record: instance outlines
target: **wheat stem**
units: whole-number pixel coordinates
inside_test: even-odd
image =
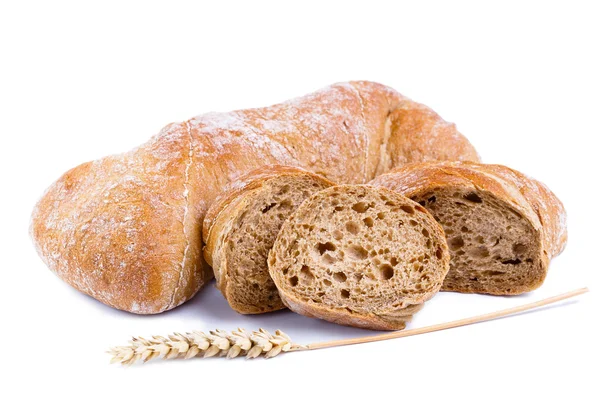
[[[290,337],[280,330],[275,331],[274,335],[263,329],[249,333],[243,329],[230,332],[219,330],[212,331],[207,334],[197,331],[183,334],[175,333],[166,338],[161,336],[153,336],[150,340],[142,337],[133,337],[128,346],[120,346],[111,348],[108,353],[112,355],[111,363],[118,362],[126,366],[131,365],[138,361],[146,362],[158,358],[168,359],[181,358],[225,356],[231,358],[242,356],[249,358],[255,358],[262,355],[266,358],[272,358],[283,352],[310,350],[387,340],[438,331],[492,320],[519,313],[574,297],[589,292],[588,288],[581,288],[576,290],[527,304],[490,313],[426,327],[403,331],[397,331],[379,335],[314,343],[305,346],[293,343]]]
[[[391,339],[418,335],[473,324],[497,319],[554,303],[586,293],[590,290],[586,287],[534,302],[490,313],[425,327],[401,331],[396,331],[379,335],[315,343],[305,346],[307,350],[312,350],[349,345],[388,340]]]

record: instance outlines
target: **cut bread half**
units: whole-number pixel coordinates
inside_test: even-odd
[[[213,203],[205,218],[203,236],[205,240],[204,256],[207,262],[213,267],[218,287],[232,308],[240,313],[247,314],[263,313],[284,308],[276,288],[269,275],[267,264],[267,256],[284,221],[298,207],[302,201],[317,191],[332,186],[332,182],[320,176],[299,168],[274,165],[260,168],[233,183],[223,195]]]
[[[565,245],[567,236],[565,211],[561,202],[545,185],[505,166],[468,163],[419,163],[400,168],[376,178],[370,183],[391,189],[410,197],[428,209],[444,228],[451,255],[451,268],[445,280],[442,290],[472,293],[483,293],[501,295],[514,295],[530,291],[540,286],[545,279],[550,258],[561,252]]]
[[[363,185],[341,185],[322,190],[303,202],[283,225],[269,255],[269,270],[284,304],[293,311],[307,316],[320,318],[340,324],[372,329],[389,330],[403,329],[412,316],[422,305],[439,291],[449,267],[449,255],[442,229],[422,206],[399,194],[386,189]]]

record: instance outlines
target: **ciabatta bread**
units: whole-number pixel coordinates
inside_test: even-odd
[[[386,187],[405,195],[418,202],[429,210],[444,228],[451,254],[451,268],[445,280],[442,290],[472,293],[486,293],[500,295],[514,295],[533,290],[541,285],[545,279],[550,259],[562,251],[567,240],[566,214],[562,203],[545,185],[505,166],[468,163],[418,163],[403,167],[375,178],[370,184]]]
[[[440,289],[449,267],[449,256],[443,231],[430,214],[420,205],[401,195],[386,189],[362,185],[341,185],[322,190],[303,202],[283,225],[269,255],[269,270],[284,304],[297,313],[342,324],[373,329],[389,330],[402,329],[414,313]]]
[[[218,287],[233,309],[244,314],[253,314],[269,312],[284,308],[268,270],[267,256],[283,223],[294,210],[307,198],[318,191],[334,185],[332,182],[323,177],[299,168],[275,165],[262,167],[237,180],[212,204],[204,220],[203,231],[203,238],[206,244],[204,251],[205,260],[213,267]]]
[[[58,276],[77,289],[115,308],[143,314],[158,313],[172,308],[191,298],[212,276],[211,268],[204,261],[200,250],[202,222],[210,205],[229,183],[263,165],[278,164],[302,167],[340,183],[364,183],[381,173],[408,161],[451,160],[478,160],[477,154],[468,141],[450,124],[426,107],[416,103],[385,86],[369,82],[351,82],[333,85],[306,96],[269,107],[221,113],[204,114],[181,123],[171,124],[146,144],[126,153],[83,164],[69,171],[50,187],[34,209],[31,228],[33,239],[41,257]]]

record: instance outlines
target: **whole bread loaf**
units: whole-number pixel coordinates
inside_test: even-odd
[[[283,225],[269,255],[269,270],[284,304],[295,312],[341,324],[365,328],[390,330],[403,329],[412,316],[422,305],[439,291],[449,268],[449,256],[443,231],[437,222],[422,206],[399,194],[384,188],[364,185],[340,185],[319,191],[302,203]]]
[[[490,165],[465,162],[447,162],[443,163],[418,163],[401,167],[374,179],[371,184],[388,188],[405,195],[418,202],[429,210],[444,228],[451,254],[450,270],[445,280],[442,290],[472,293],[484,293],[500,295],[514,295],[533,290],[542,284],[546,276],[550,259],[562,251],[567,241],[566,215],[562,202],[543,184],[503,165]]]
[[[212,278],[212,271],[201,255],[201,228],[206,210],[229,183],[262,165],[278,164],[302,167],[339,183],[364,183],[396,166],[415,161],[478,160],[477,154],[470,144],[456,129],[428,108],[412,101],[390,88],[372,82],[351,82],[333,85],[303,97],[265,108],[205,114],[180,123],[170,124],[148,142],[126,153],[83,164],[67,172],[49,187],[33,211],[31,231],[38,252],[49,268],[70,285],[112,307],[140,314],[158,313],[173,308],[189,299]]]
[[[205,260],[212,266],[217,282],[217,286],[233,309],[244,314],[256,314],[278,310],[285,307],[279,297],[277,289],[270,276],[267,264],[267,256],[283,223],[304,200],[316,192],[335,184],[321,176],[296,167],[274,165],[259,168],[231,184],[213,203],[206,215],[203,226],[203,239],[206,244],[204,251]]]

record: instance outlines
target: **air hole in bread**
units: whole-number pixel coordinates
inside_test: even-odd
[[[374,223],[373,219],[370,217],[366,217],[363,221],[366,226],[370,228],[373,227]]]
[[[509,264],[516,265],[521,264],[522,260],[517,258],[518,259],[507,260],[500,262],[503,264]]]
[[[333,274],[333,279],[338,282],[345,282],[347,279],[347,277],[345,273],[343,272],[337,272]]]
[[[323,282],[325,286],[332,286],[332,282],[328,279],[323,279]]]
[[[344,289],[342,289],[340,293],[342,298],[348,299],[349,297],[350,299],[350,292],[348,290]]]
[[[414,214],[415,211],[414,211],[413,207],[406,205],[401,205],[400,208],[405,212],[409,214]]]
[[[325,253],[322,257],[323,261],[327,264],[332,264],[336,261],[335,257],[334,257],[330,254],[329,253]]]
[[[342,206],[336,206],[334,209],[335,212],[343,211],[344,209],[344,207]]]
[[[346,223],[346,230],[350,233],[352,234],[356,234],[360,231],[360,227],[356,223],[351,221],[351,222]]]
[[[474,203],[482,203],[483,201],[480,196],[473,192],[467,194],[463,197],[464,199]]]
[[[299,281],[298,277],[297,276],[293,276],[289,278],[290,285],[293,287],[297,286]]]
[[[386,280],[387,280],[391,279],[394,275],[394,269],[388,264],[384,264],[379,267],[379,271],[381,279]]]
[[[359,272],[354,274],[354,279],[358,282],[359,282],[363,279],[364,275],[361,273]]]
[[[428,198],[427,202],[430,203],[435,203],[436,199],[436,196],[432,196]]]
[[[300,275],[303,279],[304,280],[309,282],[314,280],[316,278],[315,277],[308,266],[306,265],[301,266]]]
[[[453,238],[448,241],[448,244],[451,250],[457,250],[464,246],[464,241],[462,237],[460,236],[458,236]]]
[[[377,213],[377,218],[380,219],[384,219],[385,217],[385,213],[381,212]]]
[[[342,240],[344,236],[343,234],[344,233],[339,230],[335,230],[332,234],[334,238],[334,239],[338,240]]]
[[[443,253],[442,249],[438,247],[435,254],[438,259],[442,259],[443,257]]]
[[[353,210],[359,213],[363,213],[367,211],[369,207],[369,206],[367,203],[363,202],[357,202],[359,203],[355,203],[352,207]]]
[[[512,250],[513,250],[515,254],[523,254],[527,250],[527,246],[521,243],[516,243],[512,246]]]
[[[290,189],[290,185],[284,185],[284,187],[283,185],[279,191],[279,194],[285,194],[289,192],[291,188]]]
[[[332,243],[331,242],[328,242],[324,243],[319,243],[317,244],[317,248],[320,254],[322,255],[327,251],[334,251],[336,250],[336,246]]]
[[[503,275],[507,272],[499,271],[482,271],[481,274],[485,276],[494,276]]]
[[[278,204],[276,203],[272,203],[268,205],[262,209],[262,213],[266,213],[267,212],[271,209],[276,205]]]
[[[409,220],[410,225],[413,226],[417,226],[419,225],[417,221],[410,219],[412,220]]]
[[[367,258],[368,256],[368,251],[363,247],[359,245],[352,245],[347,249],[348,255],[352,258],[359,260],[363,260]]]
[[[428,237],[430,236],[430,234],[428,230],[424,228],[423,228],[421,232],[422,232],[423,236]]]

